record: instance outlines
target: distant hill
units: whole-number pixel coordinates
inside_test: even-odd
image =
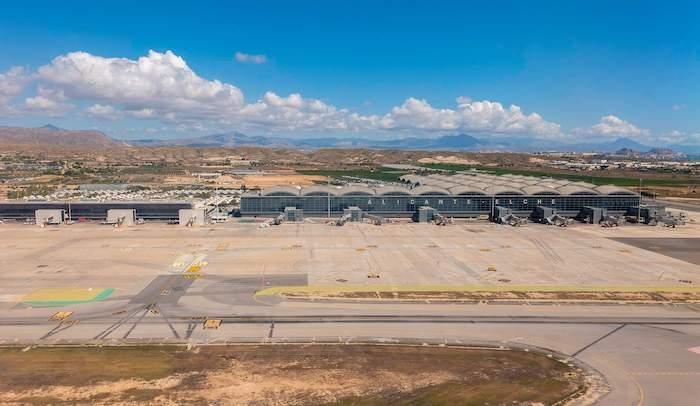
[[[59,128],[49,124],[45,126],[37,128],[0,127],[0,147],[19,146],[40,146],[44,147],[57,146],[80,148],[107,148],[120,147],[127,144],[113,139],[101,132],[90,130],[68,130]]]
[[[482,145],[478,139],[466,134],[453,135],[434,138],[422,138],[414,137],[386,140],[376,140],[361,138],[350,139],[346,138],[308,138],[302,139],[278,137],[249,136],[239,132],[226,133],[207,135],[199,137],[161,140],[153,139],[146,139],[129,141],[130,145],[143,146],[174,146],[207,147],[263,146],[277,147],[316,148],[367,148],[390,149],[410,149],[437,150],[441,149],[452,150],[472,150]]]
[[[608,142],[598,143],[586,143],[571,145],[569,150],[572,151],[586,152],[590,151],[611,153],[622,150],[645,151],[649,150],[653,147],[642,144],[630,138],[619,138]]]

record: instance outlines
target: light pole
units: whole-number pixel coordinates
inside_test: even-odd
[[[327,183],[327,217],[329,220],[331,216],[330,197],[330,178],[328,178]]]

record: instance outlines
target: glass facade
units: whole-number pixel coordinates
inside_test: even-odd
[[[37,209],[63,209],[74,220],[81,218],[92,220],[104,220],[107,216],[107,209],[136,209],[136,218],[142,218],[146,220],[175,220],[179,218],[179,209],[191,209],[193,204],[184,202],[72,202],[1,202],[0,207],[0,218],[9,219],[18,219],[33,218]]]
[[[585,206],[601,207],[613,212],[625,212],[628,208],[640,204],[636,195],[585,195],[551,196],[500,195],[492,196],[477,195],[469,196],[446,196],[442,195],[412,196],[399,195],[391,196],[327,196],[274,196],[244,195],[241,199],[241,214],[246,216],[278,214],[290,206],[303,209],[305,214],[314,215],[326,215],[330,209],[331,215],[341,215],[345,208],[356,206],[367,212],[385,216],[405,217],[413,215],[420,206],[431,206],[442,214],[455,217],[465,217],[491,213],[493,206],[507,207],[520,214],[529,214],[538,206],[552,207],[565,214],[574,215]]]

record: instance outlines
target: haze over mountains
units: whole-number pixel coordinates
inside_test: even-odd
[[[171,145],[197,147],[216,147],[261,146],[299,148],[356,148],[442,150],[471,151],[507,151],[520,152],[552,150],[579,152],[613,152],[623,149],[644,152],[660,146],[644,145],[632,139],[621,137],[607,142],[567,144],[554,142],[514,138],[510,140],[479,138],[466,134],[446,135],[435,138],[411,137],[391,139],[341,138],[328,137],[322,138],[296,138],[253,136],[234,131],[226,133],[207,135],[199,137],[172,139],[145,139],[128,141],[131,145],[146,146],[162,146]],[[691,153],[700,152],[700,147],[672,146],[669,148],[681,152]]]
[[[131,146],[157,147],[164,146],[209,147],[229,147],[252,146],[311,149],[324,148],[353,148],[415,150],[495,151],[506,151],[521,152],[551,150],[579,152],[613,152],[621,150],[644,152],[660,147],[686,153],[700,153],[700,147],[682,146],[655,146],[645,145],[629,138],[618,138],[607,142],[570,144],[515,138],[506,140],[477,137],[466,134],[447,135],[434,138],[420,137],[411,137],[391,139],[345,138],[326,137],[322,138],[300,138],[265,136],[251,136],[235,131],[196,137],[165,139],[116,140],[99,131],[91,130],[65,130],[49,124],[38,128],[0,127],[0,146],[19,145],[27,145],[58,146],[88,148],[103,148]]]

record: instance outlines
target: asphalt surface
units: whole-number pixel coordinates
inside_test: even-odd
[[[602,373],[612,389],[599,404],[612,405],[655,404],[696,405],[700,392],[700,305],[590,305],[462,304],[355,302],[268,301],[260,301],[251,294],[261,283],[259,277],[211,278],[201,287],[180,275],[162,275],[155,278],[136,295],[108,300],[86,310],[78,305],[70,309],[75,312],[63,323],[49,320],[56,308],[34,309],[24,317],[0,317],[0,344],[23,345],[46,344],[114,344],[154,342],[195,343],[258,342],[281,343],[296,341],[341,342],[364,341],[387,343],[410,339],[430,343],[450,343],[498,345],[531,345],[555,351],[575,358]],[[306,284],[305,280],[297,275],[267,275],[264,284]],[[208,318],[221,319],[223,324],[217,329],[203,329],[203,321]],[[203,307],[205,297],[214,299],[218,305],[207,309]]]
[[[698,265],[700,265],[700,238],[612,238],[613,240],[640,248],[658,253],[667,256]]]
[[[533,345],[573,357],[603,374],[612,390],[600,403],[608,405],[698,405],[700,390],[700,304],[664,305],[600,304],[483,304],[418,302],[404,303],[383,300],[305,301],[253,295],[255,291],[268,287],[349,282],[373,283],[367,279],[368,270],[380,270],[384,285],[463,283],[479,276],[484,284],[493,283],[485,265],[497,264],[500,278],[540,279],[550,283],[656,283],[679,284],[679,279],[697,279],[697,229],[695,224],[679,229],[640,227],[605,229],[591,227],[510,229],[492,226],[376,228],[358,227],[335,228],[291,225],[251,239],[237,237],[270,231],[236,225],[223,229],[182,230],[177,238],[164,238],[165,231],[156,228],[108,230],[85,227],[43,230],[36,228],[6,228],[0,243],[0,266],[4,271],[0,291],[0,344],[11,345],[173,343],[212,344],[232,342],[281,343],[295,341],[342,342],[365,341],[384,343],[413,341],[437,344]],[[115,287],[114,294],[102,301],[58,307],[32,307],[21,298],[36,288],[75,286],[87,288]],[[179,274],[189,266],[171,267],[170,263],[186,262],[206,252],[206,266],[201,274]],[[205,319],[219,319],[222,323],[217,329],[204,329]],[[50,319],[57,311],[72,312],[64,321]],[[183,253],[193,257],[185,261],[172,261]],[[394,236],[405,232],[410,238]]]

